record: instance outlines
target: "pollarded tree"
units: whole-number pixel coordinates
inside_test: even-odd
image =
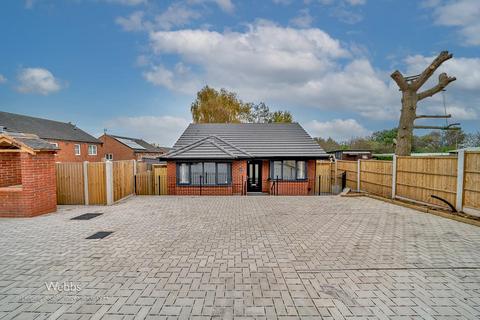
[[[447,51],[442,51],[426,69],[421,74],[410,77],[405,77],[397,70],[391,74],[392,79],[396,82],[402,93],[402,104],[401,115],[398,128],[397,142],[395,154],[401,156],[410,155],[412,148],[413,128],[434,129],[441,129],[446,130],[453,129],[450,127],[414,126],[415,119],[420,118],[447,118],[451,115],[436,115],[432,116],[426,115],[416,115],[417,106],[417,102],[432,96],[441,91],[451,82],[457,79],[454,77],[450,77],[445,73],[439,74],[438,84],[431,88],[424,91],[418,92],[420,89],[438,68],[441,64],[454,56]]]

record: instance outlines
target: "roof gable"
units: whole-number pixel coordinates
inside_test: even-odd
[[[70,123],[56,121],[33,117],[5,112],[0,112],[0,126],[5,127],[5,130],[9,132],[21,132],[34,134],[43,139],[62,140],[83,142],[96,143],[101,143],[99,140]]]
[[[190,124],[175,144],[172,151],[168,155],[172,158],[176,158],[175,152],[208,137],[214,137],[227,144],[232,148],[240,150],[242,154],[236,156],[250,158],[255,157],[260,158],[287,157],[324,157],[328,155],[325,152],[308,134],[298,123],[267,123],[243,123],[241,124]],[[196,157],[209,158],[209,153],[199,153]]]
[[[223,159],[234,159],[244,157],[251,157],[251,155],[221,138],[211,135],[213,136],[207,136],[181,148],[174,149],[166,155],[167,158],[188,159],[198,159],[208,157],[208,158]]]

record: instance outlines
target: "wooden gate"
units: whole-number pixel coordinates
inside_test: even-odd
[[[166,195],[168,194],[167,185],[167,167],[164,165],[154,165],[153,167],[154,183],[154,194],[159,195]]]
[[[63,205],[71,205],[84,204],[85,200],[84,195],[84,188],[83,163],[56,163],[56,176],[57,186],[56,190],[57,194],[57,203]]]

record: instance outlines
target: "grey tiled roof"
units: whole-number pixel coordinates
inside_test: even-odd
[[[10,132],[21,132],[34,134],[43,139],[63,140],[93,143],[102,143],[99,140],[77,127],[71,123],[67,123],[28,116],[0,111],[0,126],[5,127],[5,131]]]
[[[2,132],[4,133],[0,133],[0,135],[4,134],[10,137],[19,142],[24,144],[34,150],[45,151],[53,151],[58,149],[55,145],[39,138],[40,137],[30,134],[19,133],[13,132]]]
[[[175,144],[172,151],[163,158],[178,159],[192,159],[239,158],[264,158],[287,157],[328,157],[325,152],[306,132],[298,123],[285,124],[275,123],[271,124],[257,123],[244,123],[240,124],[190,124]]]
[[[163,147],[156,147],[142,139],[137,138],[125,137],[126,136],[109,135],[114,138],[118,138],[122,139],[129,140],[141,146],[143,148],[130,148],[138,152],[151,152],[164,153],[168,152],[171,148]],[[123,143],[123,142],[117,139],[117,141]],[[129,147],[131,146],[126,145]]]

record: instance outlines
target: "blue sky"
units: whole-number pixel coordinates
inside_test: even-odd
[[[444,113],[444,97],[447,111],[453,115],[451,122],[460,122],[466,131],[480,130],[480,0],[428,0],[424,1],[366,0],[266,0],[262,1],[210,0],[157,1],[151,0],[3,0],[0,5],[0,110],[72,122],[94,135],[100,135],[106,127],[109,133],[143,137],[150,141],[167,145],[172,144],[191,119],[189,109],[197,91],[206,84],[235,91],[244,101],[265,102],[273,109],[287,109],[313,135],[342,139],[369,134],[373,131],[396,126],[400,107],[400,94],[389,76],[396,68],[408,75],[418,73],[442,50],[452,51],[455,57],[447,62],[437,74],[444,71],[458,79],[449,86],[444,96],[440,94],[419,104],[419,113]],[[424,88],[435,85],[436,75]]]

